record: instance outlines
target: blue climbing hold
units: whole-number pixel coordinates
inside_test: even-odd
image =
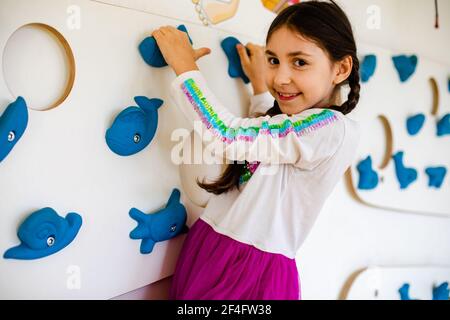
[[[432,300],[443,300],[448,301],[449,299],[449,297],[450,291],[448,287],[449,283],[447,282],[443,282],[443,283],[436,287],[433,287],[432,294]]]
[[[237,50],[236,45],[242,43],[237,39],[231,36],[226,38],[221,42],[221,46],[225,53],[228,59],[229,64],[228,71],[229,76],[233,78],[241,78],[247,85],[250,81],[243,70],[239,55]]]
[[[358,189],[366,190],[370,190],[375,188],[377,185],[379,180],[377,172],[372,169],[372,161],[371,156],[368,156],[367,158],[363,160],[357,165],[357,169],[359,173],[359,176]]]
[[[450,114],[446,114],[438,121],[437,126],[437,136],[442,136],[450,134]]]
[[[400,294],[400,299],[403,300],[418,300],[416,299],[411,299],[409,295],[410,284],[408,283],[406,283],[398,290]]]
[[[117,115],[111,127],[106,132],[106,142],[110,149],[115,153],[122,156],[128,156],[136,153],[144,149],[152,140],[156,132],[158,124],[158,108],[163,104],[163,100],[159,99],[149,99],[143,96],[133,98],[139,107],[131,106],[125,109]]]
[[[372,54],[365,56],[361,64],[361,73],[360,71],[362,83],[363,82],[368,82],[370,78],[371,78],[375,71],[377,62],[376,56]]]
[[[4,259],[20,259],[27,260],[36,259],[48,256],[61,250],[71,243],[76,236],[82,224],[82,217],[76,213],[68,213],[65,218],[58,215],[54,209],[46,207],[37,211],[28,216],[18,229],[17,237],[21,240],[21,244],[6,251],[4,254]]]
[[[442,184],[447,171],[448,170],[444,167],[429,167],[425,169],[425,171],[429,178],[429,181],[428,186],[433,187],[440,188]]]
[[[159,68],[164,67],[168,65],[163,56],[158,46],[156,41],[153,36],[144,39],[140,44],[138,48],[141,55],[145,62],[149,65],[153,67]],[[189,40],[192,45],[192,40],[189,36],[187,29],[184,25],[181,25],[176,28],[188,34]]]
[[[407,125],[406,123],[407,128],[407,132],[411,135],[415,135],[419,132],[423,125],[425,121],[425,115],[422,113],[415,115],[407,118]]]
[[[415,72],[416,66],[417,68],[418,59],[416,55],[409,56],[409,57],[405,55],[398,55],[400,56],[396,56],[392,57],[393,62],[396,69],[399,75],[401,82],[404,82],[409,79],[411,75]]]
[[[394,159],[396,175],[398,180],[400,184],[400,188],[402,189],[406,189],[411,183],[417,179],[417,170],[410,168],[405,167],[403,163],[403,158],[404,152],[400,151],[391,157]]]
[[[189,228],[185,225],[187,218],[186,208],[180,203],[180,191],[174,188],[165,208],[152,214],[146,214],[135,208],[133,208],[128,212],[131,218],[137,221],[138,225],[130,234],[130,239],[141,239],[140,253],[144,254],[151,253],[156,242],[164,241],[175,237],[181,233],[187,232]]]
[[[22,97],[18,97],[15,102],[10,103],[8,106],[0,117],[0,162],[2,162],[11,151],[20,139],[24,133],[26,129],[28,122],[28,111],[27,106],[25,101]]]

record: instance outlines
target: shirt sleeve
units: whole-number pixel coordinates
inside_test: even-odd
[[[233,161],[244,161],[253,162],[258,161],[264,164],[291,164],[304,169],[313,169],[321,163],[333,156],[340,146],[344,138],[345,128],[344,116],[338,112],[327,109],[313,108],[291,116],[284,114],[273,116],[262,116],[254,118],[243,118],[234,116],[222,105],[209,89],[203,76],[199,71],[189,71],[178,76],[171,85],[171,94],[176,104],[192,124],[196,121],[202,122],[192,126],[203,138],[206,130],[212,138],[213,149],[216,154]]]
[[[269,109],[273,107],[274,103],[274,99],[272,95],[267,91],[266,92],[251,96],[250,98],[249,117],[256,117],[264,115]]]

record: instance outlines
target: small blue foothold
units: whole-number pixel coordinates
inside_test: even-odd
[[[450,114],[446,114],[438,121],[437,126],[437,136],[442,136],[450,134]]]
[[[365,56],[361,64],[361,78],[362,82],[368,82],[374,73],[375,72],[377,60],[375,55],[371,54]]]
[[[448,287],[449,283],[447,282],[443,282],[443,283],[436,287],[433,287],[432,294],[432,300],[445,300],[445,301],[449,300],[449,295],[450,291]]]
[[[399,75],[401,82],[404,82],[409,79],[411,75],[415,72],[416,66],[417,68],[418,59],[416,55],[413,55],[408,57],[405,55],[398,55],[400,56],[396,56],[392,57],[393,62],[396,69]]]
[[[408,283],[406,283],[398,290],[400,294],[400,299],[403,300],[419,300],[417,299],[412,299],[409,294],[410,284]]]
[[[423,125],[425,121],[425,115],[422,113],[407,118],[407,132],[411,135],[415,135],[419,132]]]
[[[429,178],[429,181],[428,186],[433,187],[440,188],[444,180],[447,170],[445,167],[429,167],[425,169],[425,171]]]
[[[371,156],[368,156],[367,158],[362,161],[357,165],[357,169],[359,173],[359,176],[358,189],[367,190],[374,189],[377,185],[379,180],[378,175],[372,168],[372,161]]]
[[[411,183],[417,179],[417,170],[410,168],[405,167],[403,163],[403,158],[404,152],[400,151],[391,157],[394,159],[396,175],[398,180],[400,184],[400,188],[402,189],[406,189]]]
[[[236,46],[242,43],[234,37],[230,37],[225,38],[221,43],[221,46],[225,53],[228,59],[229,64],[228,71],[229,76],[233,78],[241,78],[247,85],[250,81],[243,70],[238,52]]]
[[[142,57],[147,64],[153,67],[159,68],[164,67],[168,65],[163,56],[158,46],[156,41],[153,36],[144,39],[140,44],[138,49]],[[185,26],[180,24],[177,29],[184,32],[188,34],[189,40],[192,45],[192,39],[191,39]]]

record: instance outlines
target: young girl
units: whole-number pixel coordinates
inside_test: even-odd
[[[233,115],[220,103],[210,90],[195,61],[211,51],[206,48],[193,50],[186,34],[171,27],[164,27],[152,32],[165,59],[177,75],[170,89],[176,103],[191,121],[201,121],[214,138],[214,143],[226,158],[232,161],[218,181],[199,184],[213,194],[201,217],[191,227],[178,260],[170,293],[171,299],[300,299],[300,284],[295,259],[296,253],[310,231],[325,201],[353,160],[359,136],[357,123],[345,116],[356,106],[359,98],[359,63],[351,26],[344,12],[333,2],[308,1],[288,7],[275,18],[268,31],[265,54],[267,63],[265,84],[261,82],[256,61],[261,56],[255,46],[249,46],[250,57],[242,46],[238,48],[243,66],[257,94],[250,111],[252,115],[267,114],[252,118],[240,118]],[[340,86],[348,82],[350,89],[347,101],[337,106]],[[275,101],[266,98],[265,87],[269,90]]]

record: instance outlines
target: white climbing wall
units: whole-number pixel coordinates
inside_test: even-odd
[[[0,298],[110,298],[143,286],[171,275],[184,235],[172,240],[157,244],[150,255],[141,255],[139,251],[140,242],[129,238],[129,233],[137,224],[128,215],[129,208],[136,207],[145,212],[152,212],[165,205],[173,187],[181,188],[177,166],[171,160],[172,147],[181,144],[180,140],[171,141],[172,131],[185,126],[185,117],[178,113],[168,94],[168,87],[175,74],[169,69],[153,69],[145,64],[137,50],[138,44],[155,28],[161,25],[186,25],[195,44],[199,46],[210,46],[214,54],[199,63],[217,94],[234,112],[243,114],[250,90],[239,81],[228,78],[226,57],[220,46],[220,41],[228,35],[234,35],[243,41],[262,42],[260,34],[240,35],[217,29],[203,27],[193,6],[185,1],[153,1],[154,14],[86,0],[78,0],[69,2],[48,0],[30,1],[26,0],[12,1],[7,0],[0,3],[0,50],[9,52],[8,66],[2,61],[5,72],[0,79],[0,113],[18,95],[25,95],[16,88],[26,88],[26,97],[38,104],[57,95],[53,86],[65,71],[64,60],[45,60],[46,68],[40,68],[40,80],[33,87],[26,68],[40,67],[38,41],[30,50],[24,35],[6,46],[11,35],[22,26],[37,22],[52,26],[64,36],[73,51],[76,73],[74,85],[67,98],[59,107],[46,111],[29,110],[29,123],[25,134],[5,160],[0,165],[0,249],[2,253],[19,242],[15,231],[26,216],[38,209],[50,206],[63,216],[72,211],[79,213],[83,218],[83,224],[77,237],[68,247],[54,255],[34,261],[25,261],[0,259]],[[148,147],[134,156],[120,157],[110,151],[104,140],[105,132],[118,112],[134,103],[133,98],[137,95],[162,98],[166,103],[159,109],[159,127],[154,139]],[[33,51],[36,61],[19,64],[13,57],[26,57],[20,49]],[[271,19],[253,21],[253,26],[262,29]],[[14,85],[21,81],[29,81],[30,85]],[[17,63],[17,70],[11,70],[11,63]],[[46,39],[43,45],[55,45]],[[261,7],[261,18],[267,11]],[[273,15],[268,11],[266,17]]]

